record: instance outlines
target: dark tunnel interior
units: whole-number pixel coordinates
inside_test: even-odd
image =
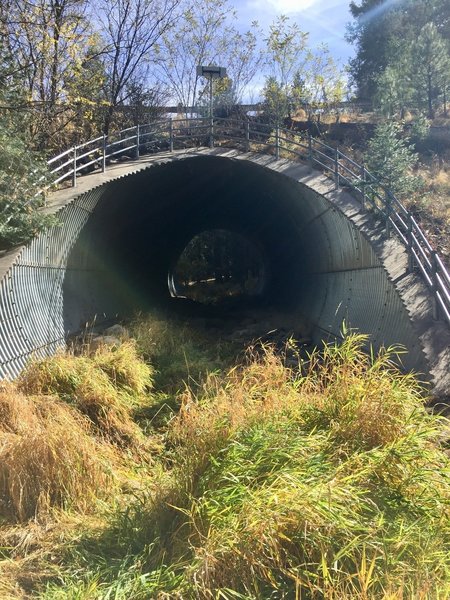
[[[169,302],[168,276],[189,241],[203,231],[218,229],[238,233],[257,247],[264,262],[265,284],[258,302],[280,306],[291,304],[294,297],[293,288],[302,276],[302,266],[307,264],[308,249],[298,229],[292,209],[292,186],[289,181],[255,166],[251,168],[236,161],[222,160],[211,157],[185,159],[173,164],[164,164],[139,173],[133,177],[118,181],[103,195],[84,229],[69,259],[68,268],[78,269],[83,264],[90,282],[91,297],[98,305],[97,312],[125,314]],[[75,296],[79,296],[80,284],[76,283]],[[66,312],[71,321],[73,314],[71,310]],[[65,297],[74,297],[72,289]],[[73,283],[67,278],[66,285]]]

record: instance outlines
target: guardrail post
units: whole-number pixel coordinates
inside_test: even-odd
[[[170,152],[173,153],[174,148],[173,129],[173,123],[172,119],[170,119],[169,124],[169,142]]]
[[[389,191],[385,189],[385,203],[386,219],[385,228],[386,236],[390,238],[390,219],[392,207],[391,199],[391,195]]]
[[[139,149],[140,143],[140,128],[139,123],[136,127],[136,159],[139,159],[140,153]]]
[[[389,195],[389,191],[388,190],[384,190],[384,208],[386,212],[386,223],[385,228],[386,236],[390,238],[391,232],[391,224],[389,219],[391,218],[391,199]]]
[[[337,146],[335,150],[334,165],[334,171],[335,189],[338,190],[339,188],[339,159],[339,151]]]
[[[72,187],[76,187],[77,181],[77,148],[78,147],[74,146],[73,151],[73,166],[72,183]]]
[[[279,127],[277,124],[275,132],[275,151],[276,159],[279,159],[280,155],[279,136]]]
[[[408,213],[408,222],[407,241],[408,247],[407,245],[408,257],[408,272],[412,272],[414,268],[414,263],[413,250],[412,252],[413,246],[413,228],[412,217],[410,213]]]
[[[107,137],[105,133],[103,133],[102,150],[102,172],[104,173],[106,170],[106,157],[107,141]]]
[[[361,175],[362,193],[361,204],[363,209],[365,209],[366,205],[366,172],[364,164],[362,164],[361,167]]]
[[[437,298],[437,288],[438,290],[437,281],[437,270],[438,272],[437,254],[434,250],[431,253],[431,276],[432,286],[431,288],[433,296],[433,319],[438,321],[439,317],[439,306]]]
[[[312,172],[313,168],[313,156],[312,141],[312,137],[310,132],[308,132],[308,157],[309,169],[310,173]]]
[[[212,148],[214,147],[214,123],[213,118],[211,115],[210,122],[210,134],[209,147]]]
[[[249,120],[245,121],[245,151],[248,152],[250,151],[250,131]]]

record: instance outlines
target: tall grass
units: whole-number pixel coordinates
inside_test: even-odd
[[[429,415],[423,406],[421,389],[412,376],[400,374],[392,365],[390,350],[372,358],[363,352],[365,336],[349,335],[341,346],[329,346],[321,353],[314,353],[298,372],[287,369],[270,347],[249,356],[246,365],[231,369],[226,376],[211,374],[200,386],[184,391],[180,413],[168,424],[166,453],[150,487],[111,520],[111,525],[100,537],[83,539],[71,549],[70,564],[62,578],[67,588],[48,586],[44,598],[187,598],[241,599],[296,598],[359,599],[448,598],[450,593],[450,487],[448,456],[439,448],[440,418]]]
[[[77,536],[80,528],[104,525],[103,513],[133,494],[149,476],[149,465],[159,443],[145,436],[133,418],[138,409],[154,401],[151,392],[153,369],[139,358],[133,341],[114,348],[101,348],[87,355],[62,354],[30,364],[19,381],[14,384],[1,383],[0,392],[0,598],[28,598],[36,585],[58,572],[58,563],[62,558],[66,542],[73,543],[71,536]],[[62,531],[67,523],[69,532]]]
[[[146,393],[153,385],[153,369],[139,358],[134,343],[128,341],[115,348],[105,346],[98,349],[92,356],[86,355],[78,356],[69,353],[47,358],[31,363],[22,375],[19,383],[21,390],[29,394],[54,394],[74,406],[87,417],[95,431],[109,440],[120,445],[139,444],[142,440],[141,431],[133,419],[133,411],[150,400]]]
[[[176,393],[184,389],[186,384],[194,387],[203,381],[208,373],[226,370],[234,361],[238,352],[236,344],[222,341],[214,334],[209,334],[201,329],[180,320],[171,321],[163,316],[155,313],[137,319],[130,325],[130,333],[135,338],[139,351],[149,364],[153,365],[156,370],[154,377],[155,390],[171,394]]]
[[[0,517],[20,521],[39,516],[55,506],[83,509],[92,504],[94,497],[102,494],[110,485],[110,468],[107,455],[90,436],[86,420],[72,408],[50,397],[26,397],[11,386],[4,386],[0,392]]]

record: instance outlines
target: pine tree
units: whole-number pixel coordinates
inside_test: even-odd
[[[24,243],[43,228],[54,222],[53,218],[42,214],[39,210],[45,201],[41,191],[48,179],[46,162],[42,156],[31,150],[27,139],[27,113],[19,110],[20,106],[24,105],[20,82],[10,56],[3,50],[0,54],[0,200],[0,251]]]
[[[432,23],[427,23],[421,31],[416,43],[413,45],[411,55],[411,68],[414,75],[414,79],[417,96],[417,103],[420,107],[426,104],[429,118],[434,118],[436,101],[443,92],[444,82],[446,83],[447,77],[450,70],[450,59],[448,47],[444,40],[439,34],[436,26]]]
[[[393,121],[389,121],[377,127],[373,138],[369,142],[366,158],[369,171],[379,179],[383,185],[400,198],[410,194],[420,188],[421,184],[420,178],[411,174],[411,170],[417,161],[417,155],[413,150],[413,146],[400,136],[401,132],[401,125]]]

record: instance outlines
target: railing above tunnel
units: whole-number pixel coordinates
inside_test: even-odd
[[[432,295],[435,320],[441,318],[450,326],[450,275],[443,262],[412,215],[391,191],[384,186],[375,176],[336,147],[332,147],[308,134],[302,135],[295,131],[247,120],[192,118],[193,119],[162,120],[140,125],[102,136],[73,147],[49,160],[48,164],[54,178],[53,186],[67,182],[76,187],[78,177],[97,171],[105,172],[110,164],[117,160],[132,160],[144,155],[200,147],[227,147],[247,152],[256,152],[273,155],[276,159],[287,158],[305,163],[310,170],[318,169],[333,180],[336,190],[343,186],[350,190],[363,209],[371,210],[383,221],[386,235],[395,234],[407,250],[409,271],[419,271]]]

